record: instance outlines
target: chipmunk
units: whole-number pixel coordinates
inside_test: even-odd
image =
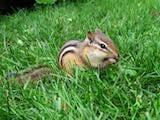
[[[91,68],[89,67],[98,68],[104,68],[108,65],[111,64],[116,63],[119,58],[119,53],[117,49],[112,40],[103,33],[98,29],[97,28],[95,32],[88,32],[84,41],[78,40],[72,40],[65,43],[60,50],[59,54],[58,55],[58,63],[60,67],[61,68],[67,71],[68,73],[73,75],[73,73],[72,68],[76,66],[78,67]],[[29,72],[26,72],[26,75],[22,75],[25,76],[23,77],[21,75],[18,75],[17,78],[18,79],[22,82],[22,78],[26,79],[30,78],[31,79],[37,80],[42,77],[43,79],[43,74],[51,74],[51,70],[47,67],[40,67],[33,70]]]
[[[75,66],[81,67],[85,67],[87,68],[91,66],[91,67],[96,68],[103,68],[110,64],[116,63],[119,58],[119,53],[117,49],[112,40],[103,33],[98,29],[97,28],[95,32],[87,32],[87,36],[85,40],[84,41],[72,40],[65,43],[62,47],[59,53],[58,58],[58,62],[60,67],[64,69],[69,73],[72,74],[72,72],[71,68]]]

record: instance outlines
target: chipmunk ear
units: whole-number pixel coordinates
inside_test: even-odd
[[[94,33],[93,33],[89,31],[88,33],[87,31],[87,38],[89,39],[90,43],[93,42],[95,36]]]

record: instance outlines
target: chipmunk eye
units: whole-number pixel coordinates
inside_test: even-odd
[[[105,48],[107,47],[103,44],[100,44],[101,48]]]

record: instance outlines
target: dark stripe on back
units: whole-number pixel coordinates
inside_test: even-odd
[[[63,47],[62,48],[60,51],[59,55],[58,56],[58,60],[59,62],[59,58],[64,49],[68,48],[69,47],[76,47],[78,45],[76,44],[69,44],[71,45],[67,45]],[[65,52],[64,54],[66,54]],[[67,53],[68,53],[68,52],[67,51]],[[62,57],[63,57],[63,56],[62,55]]]
[[[75,48],[79,46],[80,43],[82,43],[82,41],[75,40],[71,40],[67,42],[62,46],[58,55],[58,63],[62,64],[61,63],[62,60],[60,62],[60,57],[62,53],[66,48],[71,47],[75,47]],[[74,51],[73,50],[69,50],[71,52],[72,51],[73,54]],[[61,59],[64,59],[63,58],[63,56],[65,55],[63,55]],[[66,54],[65,52],[64,54]],[[68,53],[68,52],[67,51],[67,53]]]
[[[64,56],[68,53],[74,53],[74,51],[72,50],[68,50],[70,51],[66,51],[62,56],[62,57],[61,61],[60,62],[62,67],[62,61]]]

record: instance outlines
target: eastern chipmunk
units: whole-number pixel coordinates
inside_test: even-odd
[[[76,66],[81,67],[91,67],[89,66],[96,68],[103,68],[110,64],[115,63],[119,58],[119,54],[117,49],[112,40],[103,33],[98,29],[97,28],[95,32],[87,32],[87,35],[85,40],[84,41],[72,40],[65,43],[62,47],[59,53],[58,58],[58,62],[60,67],[64,69],[69,73],[72,74],[71,66],[72,67]]]
[[[76,66],[79,67],[83,67],[87,68],[91,67],[96,68],[103,68],[110,64],[116,63],[119,58],[119,53],[117,49],[112,40],[103,33],[98,29],[97,28],[95,32],[87,32],[87,35],[85,40],[84,41],[72,40],[65,43],[60,50],[58,57],[58,63],[60,67],[66,70],[69,74],[73,74],[73,72],[71,68]],[[26,79],[33,79],[34,81],[44,77],[43,73],[44,74],[50,74],[52,73],[50,69],[47,67],[41,67],[37,68],[32,70],[33,71],[25,72],[23,76],[22,75],[14,76],[22,83],[23,81],[21,80]]]

